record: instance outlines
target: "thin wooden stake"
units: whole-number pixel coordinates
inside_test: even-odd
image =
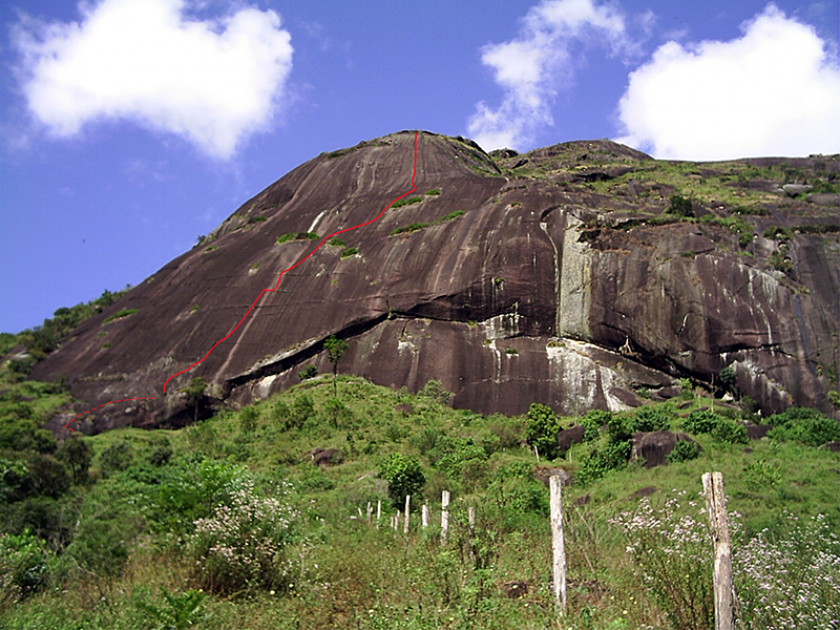
[[[722,473],[717,472],[703,474],[702,479],[714,549],[714,572],[715,630],[734,630],[734,591],[732,574],[731,544],[728,523],[728,519]]]
[[[445,490],[442,493],[441,531],[441,544],[446,545],[447,534],[449,523],[449,517],[448,508],[450,501],[450,492]]]
[[[428,504],[424,503],[421,510],[421,523],[424,530],[428,527],[429,521],[429,509]]]
[[[411,495],[406,495],[405,501],[404,522],[404,533],[406,536],[409,532],[410,518],[410,503]]]
[[[378,530],[380,526],[381,510],[381,499],[377,501],[377,509],[376,526]]]
[[[370,501],[369,503],[368,501],[366,510],[367,518],[367,524],[370,525],[372,521],[372,505]]]
[[[556,604],[561,614],[565,616],[567,604],[566,581],[566,558],[563,527],[561,477],[553,474],[550,478],[550,514],[552,537],[553,563],[553,586]]]

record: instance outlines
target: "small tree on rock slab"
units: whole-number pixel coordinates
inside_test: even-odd
[[[324,346],[327,351],[329,361],[333,364],[334,384],[334,397],[337,397],[337,366],[343,355],[348,348],[348,344],[343,340],[339,339],[333,335],[332,335],[324,341]]]

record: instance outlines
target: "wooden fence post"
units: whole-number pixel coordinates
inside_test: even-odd
[[[424,530],[428,527],[429,521],[429,508],[427,503],[424,503],[421,511],[422,527]]]
[[[715,630],[734,630],[734,607],[731,547],[725,496],[722,473],[717,472],[703,474],[702,479],[714,549],[714,574]]]
[[[367,519],[367,523],[369,526],[372,522],[372,505],[370,501],[368,501],[367,504],[366,513]]]
[[[442,493],[441,531],[441,544],[446,545],[447,532],[449,523],[449,517],[448,508],[450,501],[450,492],[445,490]]]
[[[552,537],[553,563],[553,585],[556,603],[561,613],[565,616],[567,604],[566,581],[566,559],[563,526],[561,479],[560,475],[551,475],[550,480],[550,514]]]
[[[405,500],[404,523],[404,533],[406,536],[409,532],[410,516],[410,501],[411,495],[407,494]]]
[[[378,530],[380,526],[381,510],[381,499],[377,501],[377,509],[376,526]]]

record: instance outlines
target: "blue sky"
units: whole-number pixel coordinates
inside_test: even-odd
[[[473,137],[487,150],[506,145],[521,150],[577,139],[613,138],[664,158],[708,160],[758,155],[802,155],[840,152],[840,76],[837,2],[702,2],[559,0],[288,2],[277,0],[90,0],[9,0],[0,7],[0,329],[13,333],[37,325],[54,311],[142,281],[211,230],[249,198],[299,164],[323,152],[407,128]]]

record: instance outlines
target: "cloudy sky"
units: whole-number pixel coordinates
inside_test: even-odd
[[[386,1],[166,0],[6,0],[0,8],[0,329],[12,333],[38,324],[57,310],[142,281],[214,228],[240,204],[296,166],[320,153],[407,128],[472,137],[488,150],[504,146],[522,150],[572,140],[610,137],[663,158],[709,160],[761,155],[799,155],[840,152],[840,64],[838,60],[838,2],[719,0],[680,3],[663,0],[430,0],[414,3]]]

